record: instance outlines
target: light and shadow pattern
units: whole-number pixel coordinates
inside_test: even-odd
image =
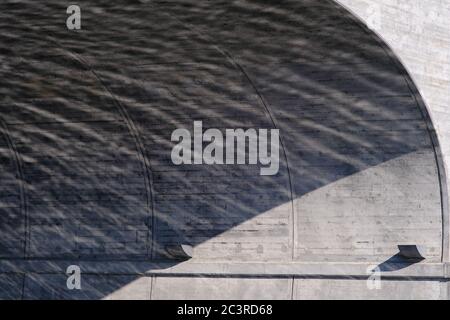
[[[442,252],[442,219],[439,176],[434,147],[429,134],[423,109],[406,73],[378,40],[333,1],[180,1],[117,1],[78,2],[82,10],[82,30],[66,30],[66,6],[60,1],[4,1],[0,6],[0,166],[0,257],[5,258],[140,260],[166,260],[166,246],[184,243],[194,245],[194,259],[201,261],[382,261],[394,255],[398,244],[419,244],[427,246],[429,261],[440,261]],[[192,128],[193,122],[202,120],[205,128],[279,128],[281,136],[280,170],[277,176],[262,177],[258,166],[246,165],[173,165],[169,156],[174,145],[170,140],[173,129]],[[115,286],[121,288],[128,279]]]

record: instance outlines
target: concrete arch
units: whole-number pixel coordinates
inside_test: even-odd
[[[448,166],[449,143],[447,137],[448,120],[445,109],[450,103],[450,98],[448,94],[450,90],[450,77],[448,72],[450,57],[450,47],[448,21],[450,13],[450,5],[444,1],[411,1],[405,2],[397,1],[343,0],[336,0],[339,4],[345,7],[360,23],[370,27],[371,33],[377,36],[386,47],[388,52],[395,53],[395,57],[399,64],[399,68],[405,71],[423,111],[436,151],[438,165],[440,172],[440,181],[442,188],[443,234],[443,246],[442,261],[448,262],[450,251],[449,237],[450,233],[449,202],[448,194],[449,190],[447,170]],[[439,52],[443,59],[436,59]],[[429,69],[429,64],[436,64]],[[439,39],[437,42],[431,39]],[[404,23],[405,19],[409,23]]]
[[[73,295],[101,298],[136,281],[145,288],[145,298],[164,298],[176,291],[178,298],[189,296],[188,289],[199,286],[199,295],[224,294],[207,290],[209,282],[228,286],[240,297],[246,282],[252,295],[268,291],[268,298],[302,298],[311,279],[313,286],[322,283],[313,277],[353,277],[363,280],[368,264],[391,261],[399,244],[419,244],[427,246],[427,261],[415,269],[414,280],[434,278],[442,266],[443,224],[439,153],[434,143],[433,128],[412,81],[386,48],[334,1],[180,1],[122,5],[104,1],[82,4],[84,29],[68,36],[58,23],[66,8],[55,0],[42,4],[29,1],[34,11],[45,10],[47,19],[15,20],[24,7],[12,4],[2,21],[6,23],[2,40],[9,45],[0,52],[5,62],[0,71],[7,82],[0,87],[2,114],[24,160],[24,178],[29,184],[31,257],[45,259],[38,263],[0,261],[0,271],[18,274],[6,281],[24,283],[23,297],[71,297],[57,288],[64,279],[60,271],[71,257],[91,274],[87,291]],[[191,128],[195,120],[202,120],[205,128],[280,128],[286,157],[280,156],[280,173],[274,177],[260,177],[259,166],[174,166],[170,158],[172,131],[177,128]],[[167,254],[165,247],[187,242],[194,246],[194,261],[180,265]],[[149,223],[149,183],[151,191],[153,223]],[[196,280],[191,277],[207,273],[210,278]],[[242,283],[221,277],[243,277]],[[38,268],[43,275],[27,274]],[[263,282],[250,277],[268,276]],[[150,245],[156,254],[147,254]],[[434,282],[430,290],[437,293]],[[167,272],[165,279],[157,277]]]

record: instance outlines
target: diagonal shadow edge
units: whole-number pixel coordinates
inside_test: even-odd
[[[428,125],[428,130],[434,144],[433,146],[435,150],[435,156],[438,163],[438,167],[440,171],[441,185],[441,197],[445,197],[446,188],[442,188],[442,183],[446,183],[446,179],[442,179],[441,175],[445,175],[443,170],[442,161],[439,151],[439,142],[434,140],[435,136],[434,131],[431,120],[430,118]],[[415,91],[418,94],[415,94],[418,103],[425,108],[423,112],[424,118],[428,121],[429,117],[426,111],[426,107],[412,81],[411,77],[404,75],[410,83],[410,89]],[[447,218],[446,217],[444,208],[446,208],[445,200],[444,198],[442,202],[443,210],[443,218],[444,222]],[[443,239],[444,245],[442,249],[445,255],[444,247],[446,243]],[[445,237],[447,233],[443,232],[443,237]],[[445,230],[445,224],[443,224],[444,232]],[[393,59],[393,61],[398,61],[397,59]],[[387,52],[392,53],[389,49]],[[403,68],[399,70],[404,70]]]
[[[376,41],[382,46],[384,50],[391,60],[397,67],[400,73],[402,73],[422,113],[422,115],[427,125],[427,129],[433,146],[438,172],[440,190],[442,217],[442,247],[441,262],[449,262],[450,256],[450,219],[447,171],[440,144],[429,107],[423,98],[416,83],[412,74],[408,69],[406,64],[402,61],[402,57],[394,52],[395,51],[383,37],[380,33],[375,30],[369,29],[367,25],[361,17],[353,10],[338,0],[333,0],[340,6],[344,8],[351,14],[346,17],[358,25],[363,29]]]

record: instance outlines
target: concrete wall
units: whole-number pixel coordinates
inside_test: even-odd
[[[422,244],[427,246],[429,261],[440,261],[442,249],[442,220],[440,190],[435,154],[420,103],[404,72],[384,49],[340,7],[328,1],[318,3],[305,0],[272,5],[242,2],[215,2],[201,6],[188,2],[130,6],[130,12],[116,14],[114,5],[107,6],[109,14],[101,14],[86,4],[84,29],[66,38],[67,31],[56,22],[61,8],[49,6],[34,8],[53,12],[46,19],[28,20],[22,24],[5,24],[5,37],[14,52],[6,64],[2,100],[6,162],[3,172],[16,172],[5,184],[11,190],[4,201],[8,219],[4,225],[22,244],[5,241],[3,255],[53,258],[57,257],[162,258],[167,244],[189,243],[195,246],[195,258],[209,260],[377,261],[395,256],[398,244]],[[259,166],[175,166],[170,160],[172,132],[179,127],[191,129],[195,120],[203,120],[205,128],[280,128],[282,145],[279,175],[261,178]],[[26,36],[28,25],[47,32],[53,39]],[[24,8],[18,7],[8,11],[11,18]],[[15,34],[24,34],[20,41],[11,40]]]
[[[194,245],[194,260],[201,271],[214,261],[258,262],[264,271],[267,262],[318,262],[316,269],[333,262],[358,263],[364,271],[369,264],[381,265],[396,258],[398,244],[425,244],[427,259],[423,265],[442,262],[447,246],[447,219],[442,188],[439,147],[420,95],[396,57],[346,11],[333,1],[304,0],[300,1],[207,1],[155,1],[145,4],[117,5],[104,0],[95,4],[80,2],[83,13],[83,30],[72,32],[65,29],[65,6],[58,1],[13,3],[8,1],[0,5],[0,40],[9,45],[1,50],[0,120],[1,224],[0,256],[6,264],[14,259],[72,259],[76,265],[87,259],[123,260],[133,265],[139,261],[167,259],[166,245],[188,243]],[[125,275],[94,273],[86,277],[86,292],[65,292],[65,275],[41,270],[18,272],[13,262],[7,274],[0,280],[10,298],[98,298],[109,297],[178,298],[195,297],[240,298],[305,298],[342,296],[342,287],[355,288],[355,297],[381,297],[385,293],[365,293],[363,282],[336,277],[331,281],[320,280],[320,272],[312,279],[303,279],[301,271],[283,279],[226,278],[220,271],[215,278],[191,278],[195,269],[177,278],[153,276],[141,279],[137,270]],[[280,170],[277,176],[260,177],[260,166],[174,166],[170,159],[172,130],[192,127],[194,120],[202,120],[205,128],[279,128],[281,133]],[[428,85],[421,89],[429,105],[446,106],[445,81],[430,65],[417,71]],[[410,282],[417,298],[445,298],[440,282],[448,281],[441,275],[437,280],[401,278]],[[391,282],[384,291],[399,287],[393,298],[405,296],[408,291],[405,282]],[[424,49],[413,66],[423,66],[433,54]],[[415,51],[406,51],[411,59],[416,59]],[[364,8],[363,2],[353,2],[357,8]]]

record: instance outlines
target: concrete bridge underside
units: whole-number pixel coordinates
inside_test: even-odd
[[[6,1],[0,5],[0,233],[0,297],[8,299],[119,298],[154,299],[222,298],[226,299],[397,298],[424,298],[446,299],[448,295],[448,211],[445,137],[448,78],[434,71],[439,65],[448,69],[448,60],[425,68],[435,52],[449,44],[449,32],[425,26],[428,32],[413,50],[406,38],[401,49],[392,51],[386,43],[337,2],[325,0],[269,1],[116,1],[78,2],[82,10],[82,30],[70,31],[66,29],[66,5],[58,1]],[[191,129],[194,121],[202,120],[204,128],[279,128],[281,137],[280,172],[275,176],[260,176],[260,166],[249,165],[175,166],[170,160],[172,131],[178,128]],[[405,264],[397,258],[397,245],[425,245],[427,259],[417,264]],[[65,269],[72,264],[82,266],[83,291],[67,291]],[[166,247],[188,243],[194,247],[193,258],[186,262],[172,261]],[[367,269],[379,265],[384,278],[381,290],[367,290]],[[371,1],[341,1],[363,18]],[[449,17],[449,5],[441,1],[429,1],[440,8],[440,14]],[[376,30],[389,44],[393,28]],[[399,7],[381,2],[382,10],[394,10]],[[428,35],[439,45],[427,43]]]

